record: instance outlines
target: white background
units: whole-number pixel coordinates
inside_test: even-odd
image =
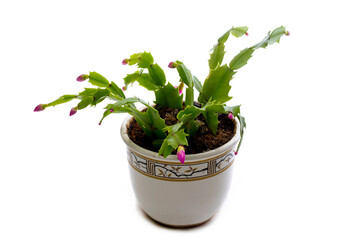
[[[0,33],[1,105],[0,132],[2,141],[0,148],[0,239],[129,239],[135,237],[153,239],[360,239],[360,161],[359,65],[360,43],[358,5],[352,0],[334,1],[279,1],[48,1],[0,1]],[[249,26],[249,36],[238,39],[229,37],[225,61],[229,61],[238,51],[259,41],[271,30],[284,24],[292,34],[283,38],[280,43],[256,51],[249,64],[240,70],[232,82],[230,105],[242,103],[242,112],[248,123],[242,147],[236,160],[233,181],[229,194],[222,208],[209,223],[195,229],[181,230],[169,229],[158,225],[146,218],[139,208],[131,188],[124,146],[120,138],[119,129],[125,115],[111,116],[98,126],[104,104],[94,109],[81,110],[70,119],[69,112],[76,102],[69,103],[37,113],[32,112],[37,104],[50,102],[61,95],[77,93],[90,84],[74,81],[79,74],[96,71],[123,86],[122,78],[136,69],[121,65],[121,60],[136,52],[150,51],[174,85],[178,82],[177,72],[166,67],[171,60],[182,60],[201,81],[207,76],[209,51],[219,36],[232,26]],[[132,88],[125,93],[129,96],[136,95],[152,101],[154,96],[141,88]]]

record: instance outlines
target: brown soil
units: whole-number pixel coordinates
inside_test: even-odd
[[[198,116],[196,120],[201,125],[199,129],[195,136],[191,137],[188,141],[189,146],[185,146],[185,150],[187,154],[192,154],[199,153],[214,149],[219,147],[223,145],[229,141],[233,137],[235,133],[235,126],[234,121],[228,118],[227,114],[219,114],[219,122],[217,135],[213,135],[209,128],[207,126],[204,117],[201,115]],[[148,149],[152,151],[158,151],[158,149],[154,148],[152,144],[153,139],[147,136],[146,135],[134,118],[132,118],[128,128],[128,134],[130,139],[135,143],[144,148]],[[176,117],[179,111],[178,109],[174,109],[166,107],[162,107],[154,106],[159,112],[160,116],[164,119],[166,125],[172,125],[178,122]]]

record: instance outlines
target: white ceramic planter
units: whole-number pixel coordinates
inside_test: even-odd
[[[121,135],[123,140],[127,146],[127,156],[130,167],[130,174],[134,192],[141,208],[153,219],[163,224],[178,227],[185,227],[198,225],[205,222],[211,218],[221,206],[227,194],[231,182],[233,163],[235,158],[234,149],[240,138],[239,127],[239,122],[236,120],[236,134],[228,143],[216,149],[203,153],[186,155],[185,164],[181,164],[175,155],[170,155],[165,159],[155,152],[147,150],[137,145],[129,139],[127,132],[127,128],[132,116],[129,116],[123,123],[121,127]]]

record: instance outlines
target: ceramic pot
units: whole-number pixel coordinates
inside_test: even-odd
[[[151,218],[160,223],[175,227],[187,227],[199,225],[210,219],[218,210],[222,204],[226,196],[230,186],[232,176],[233,164],[235,157],[234,150],[240,138],[239,123],[236,119],[236,132],[234,137],[224,145],[216,149],[207,152],[196,154],[187,154],[184,165],[180,163],[175,155],[170,155],[165,159],[156,152],[150,151],[141,147],[130,140],[127,133],[128,126],[132,117],[130,115],[123,123],[121,127],[121,135],[123,140],[127,146],[127,157],[129,164],[130,173],[133,189],[140,206]]]

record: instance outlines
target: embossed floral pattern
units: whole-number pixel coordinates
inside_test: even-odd
[[[129,164],[136,170],[141,173],[145,175],[159,179],[165,180],[176,181],[199,180],[219,173],[227,169],[233,162],[235,158],[235,154],[231,151],[217,158],[201,161],[193,163],[183,164],[179,163],[161,162],[144,157],[128,149],[129,152],[128,157]]]

